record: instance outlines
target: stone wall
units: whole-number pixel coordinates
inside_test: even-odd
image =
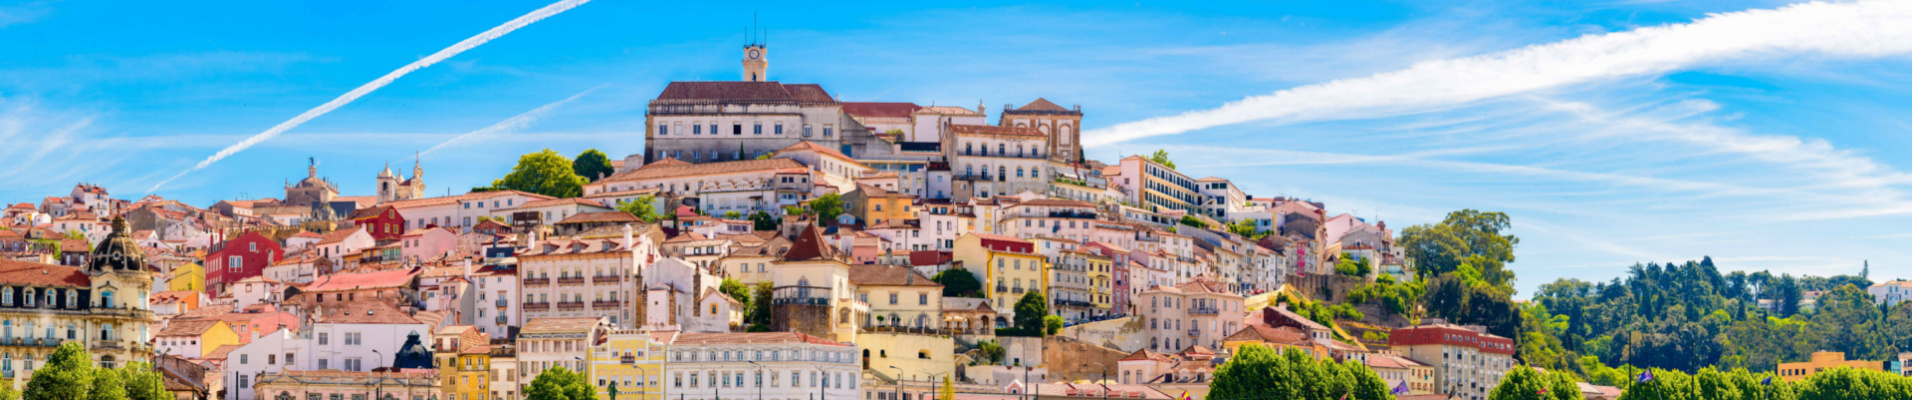
[[[1126,352],[1131,352],[1143,348],[1146,342],[1141,319],[1133,317],[1126,317],[1094,322],[1065,327],[1058,335]]]
[[[772,318],[771,331],[780,332],[795,331],[823,338],[835,338],[834,327],[831,323],[831,307],[822,305],[790,304],[773,305],[774,318]]]
[[[1052,336],[1044,339],[1043,358],[1050,361],[1044,365],[1050,372],[1051,382],[1097,381],[1102,379],[1105,371],[1110,374],[1118,373],[1117,361],[1131,353],[1067,337]]]

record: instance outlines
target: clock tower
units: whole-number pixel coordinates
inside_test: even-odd
[[[767,81],[766,73],[767,67],[767,47],[762,43],[755,43],[744,46],[744,59],[742,60],[743,72],[743,77],[744,81],[757,82]]]

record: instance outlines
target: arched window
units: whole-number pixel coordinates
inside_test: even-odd
[[[112,332],[113,328],[111,323],[105,323],[101,325],[100,331],[99,340],[112,340]]]
[[[1006,144],[1000,144],[999,142],[998,151],[998,156],[1002,156],[1007,154],[1006,151]]]
[[[1018,151],[1017,156],[1020,157],[1024,155],[1025,149],[1024,145],[1020,144],[1018,146]]]
[[[0,355],[0,370],[12,371],[13,359],[12,353],[8,352]]]
[[[13,326],[12,321],[8,320],[3,322],[0,322],[0,326],[4,326],[4,336],[0,336],[0,338],[9,338],[13,337]]]
[[[1007,171],[1006,166],[999,166],[998,177],[998,181],[1006,181]]]
[[[1018,167],[1016,171],[1016,177],[1021,178],[1025,177],[1024,176],[1024,170],[1022,167]]]

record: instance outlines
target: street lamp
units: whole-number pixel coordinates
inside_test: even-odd
[[[1108,371],[1107,366],[1098,362],[1092,362],[1092,364],[1102,367],[1102,382],[1101,382],[1103,398],[1104,400],[1108,400],[1108,378],[1107,380]]]
[[[949,374],[949,372],[939,373],[933,374],[929,377],[932,384],[931,396],[932,396],[937,400],[945,400],[940,398],[940,388],[938,387],[939,381],[935,379],[938,376]],[[927,399],[918,399],[921,400],[929,400]]]
[[[764,366],[752,360],[746,360],[746,362],[757,367],[758,369],[758,374],[754,383],[759,389],[759,400],[761,400],[763,396],[762,394],[763,388],[762,375]]]
[[[820,385],[817,400],[827,400],[827,385]],[[818,365],[814,367],[820,372],[818,373],[828,376],[828,372],[823,365]]]

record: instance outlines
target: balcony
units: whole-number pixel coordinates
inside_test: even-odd
[[[1188,314],[1193,315],[1215,315],[1219,312],[1217,308],[1211,307],[1193,307],[1188,310]]]
[[[622,276],[595,276],[591,278],[592,284],[613,284],[622,282],[623,278]]]
[[[591,301],[591,307],[595,309],[615,308],[619,308],[621,306],[621,302],[617,301]]]
[[[122,350],[127,348],[127,343],[120,340],[95,340],[90,347],[94,349],[115,349]]]
[[[584,308],[584,302],[559,302],[555,304],[557,309],[564,310],[573,310],[580,309]]]
[[[11,379],[15,377],[15,371],[11,369],[6,369],[4,370],[0,370],[0,378]]]
[[[1007,286],[999,285],[995,287],[995,291],[998,292],[1008,292],[1009,290]]]
[[[1052,218],[1063,218],[1086,219],[1097,219],[1097,214],[1093,212],[1060,211],[1054,212],[1049,212],[1048,216]]]
[[[1060,307],[1083,307],[1085,308],[1094,307],[1094,304],[1086,301],[1074,300],[1056,300],[1055,303]]]
[[[1022,294],[1024,293],[1024,289],[1020,287],[1016,287],[1011,290],[1011,293],[1016,294]]]
[[[538,285],[536,286],[549,285],[552,279],[549,278],[527,278],[522,281],[523,286],[531,286]]]
[[[498,316],[494,318],[495,324],[500,325],[507,325],[509,321],[508,316]]]
[[[579,285],[584,284],[586,278],[580,277],[563,277],[555,279],[558,285]]]
[[[1192,337],[1199,337],[1200,333],[1199,329],[1195,329],[1191,328],[1188,332],[1188,335]]]
[[[827,306],[831,304],[829,296],[832,292],[829,287],[806,286],[786,286],[773,288],[772,305],[794,304],[801,305],[816,305]]]
[[[494,301],[495,306],[498,308],[508,308],[508,303],[507,299],[503,298],[499,298]]]
[[[522,306],[526,310],[535,310],[539,311],[548,310],[551,304],[547,302],[535,302],[533,303],[526,303]]]

